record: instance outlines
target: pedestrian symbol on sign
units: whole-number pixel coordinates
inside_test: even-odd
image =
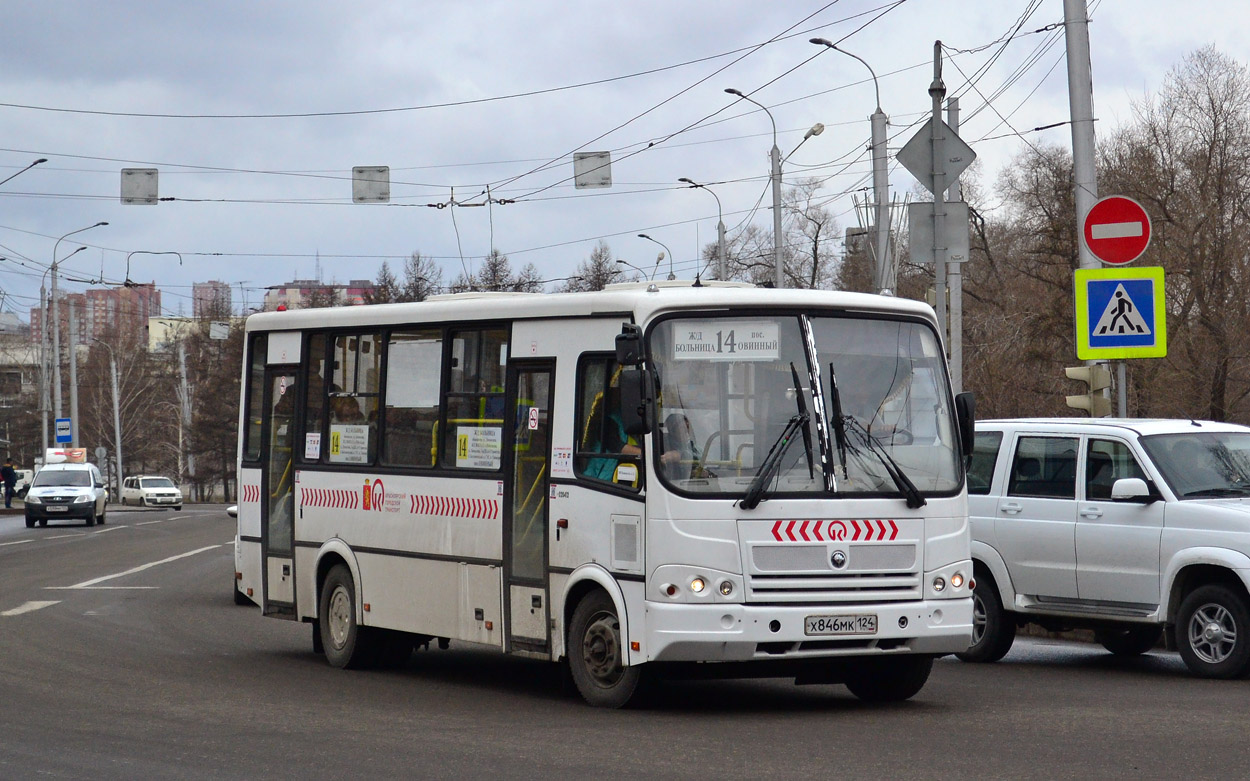
[[[1134,305],[1123,284],[1118,284],[1103,313],[1093,329],[1093,334],[1099,336],[1110,334],[1132,334],[1147,335],[1151,333],[1150,327]]]

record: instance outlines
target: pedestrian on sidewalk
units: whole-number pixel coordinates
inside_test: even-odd
[[[0,466],[0,477],[3,481],[4,487],[4,500],[6,509],[12,508],[12,500],[16,492],[15,488],[17,480],[17,474],[12,464],[11,459],[6,459],[2,468]]]

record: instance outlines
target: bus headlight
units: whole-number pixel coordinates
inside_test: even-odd
[[[935,592],[940,592],[944,591],[946,586],[946,582],[944,578],[940,576],[935,577],[932,583],[932,587]]]
[[[722,580],[718,586],[719,591],[722,596],[730,596],[735,588],[731,580]]]
[[[706,587],[706,583],[702,577],[694,577],[690,583],[690,590],[696,594],[702,593]]]
[[[964,577],[961,572],[957,572],[950,577],[950,584],[953,588],[958,589],[964,585]]]

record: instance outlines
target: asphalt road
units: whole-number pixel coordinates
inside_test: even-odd
[[[565,778],[578,776],[620,779],[977,778],[1242,778],[1250,774],[1250,682],[1203,681],[1189,676],[1176,654],[1157,652],[1127,662],[1083,644],[1021,639],[1002,663],[981,667],[940,659],[926,688],[911,702],[890,706],[865,706],[839,686],[796,687],[786,680],[664,683],[644,707],[621,711],[592,710],[564,689],[559,667],[464,645],[417,653],[404,670],[352,672],[332,669],[312,653],[309,627],[262,617],[257,608],[236,607],[230,598],[233,524],[220,507],[188,506],[183,512],[122,510],[113,506],[106,527],[58,526],[25,530],[21,516],[0,516],[0,778]]]

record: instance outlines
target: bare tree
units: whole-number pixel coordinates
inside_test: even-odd
[[[609,284],[638,278],[636,273],[628,277],[623,271],[622,266],[615,261],[609,245],[601,239],[592,251],[588,259],[579,264],[574,276],[569,278],[560,288],[560,292],[573,292],[601,290]]]

